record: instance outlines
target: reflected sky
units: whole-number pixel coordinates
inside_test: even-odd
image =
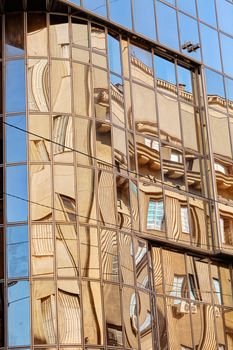
[[[26,133],[23,131],[16,129],[19,128],[25,130],[26,130],[26,120],[25,116],[20,115],[20,116],[7,117],[6,119],[6,123],[10,125],[6,125],[6,155],[7,161],[8,163],[13,162],[21,162],[26,161]]]
[[[209,66],[218,70],[221,70],[220,54],[219,45],[218,35],[217,31],[214,30],[202,24],[200,25],[202,44],[202,50],[204,63]]]
[[[164,4],[157,1],[157,8],[158,30],[158,34],[160,42],[166,45],[176,49],[179,49],[177,24],[176,11],[169,7]],[[169,24],[169,30],[168,27],[168,22]]]
[[[27,226],[16,226],[12,227],[7,227],[7,264],[8,278],[27,277],[28,275],[28,264],[29,260],[28,253],[28,230]]]
[[[197,21],[188,16],[185,15],[180,13],[179,20],[180,18],[180,24],[181,42],[181,46],[186,42],[190,41],[193,43],[191,44],[196,44],[200,43],[198,31],[198,28]],[[189,53],[186,48],[186,50],[183,50],[184,53],[189,55],[196,59],[200,59],[200,49],[197,49],[196,51]]]
[[[154,1],[152,0],[143,0],[145,1],[138,0],[134,0],[134,20],[135,30],[140,33],[154,40],[156,39],[155,25],[154,10]]]
[[[233,76],[233,66],[232,62],[233,44],[233,39],[225,35],[221,34],[220,33],[222,51],[223,65],[224,72],[229,75]]]
[[[220,29],[232,35],[233,35],[233,8],[232,4],[224,0],[216,0],[218,17],[219,25]]]
[[[119,41],[110,35],[108,35],[108,39],[109,61],[110,70],[115,72],[119,74],[121,74],[121,63],[120,52],[120,48]]]
[[[6,112],[16,112],[25,111],[26,106],[25,105],[25,64],[24,60],[17,60],[13,61],[8,61],[6,64]]]
[[[215,5],[214,0],[197,0],[198,10],[199,18],[203,21],[207,23],[216,27],[216,18]]]
[[[30,294],[29,281],[20,281],[8,286],[8,338],[9,346],[15,346],[26,345],[30,344]]]
[[[28,196],[27,193],[27,167],[23,165],[20,166],[7,167],[6,172],[6,182],[7,202],[7,221],[9,222],[26,221],[28,216],[27,209],[28,211],[28,204],[27,202],[11,196],[9,195],[14,195],[22,198],[26,200]]]
[[[129,0],[119,0],[117,1],[110,1],[110,19],[121,24],[122,25],[129,28],[132,28],[132,22],[131,5],[131,1]]]
[[[106,0],[94,0],[96,1],[90,0],[84,0],[83,3],[85,8],[94,12],[99,15],[104,16],[108,15],[107,14],[106,7]]]

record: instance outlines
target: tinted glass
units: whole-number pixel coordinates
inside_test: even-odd
[[[7,228],[7,264],[8,278],[23,277],[28,276],[28,267],[29,263],[28,248],[28,230],[27,226],[15,226]]]
[[[8,61],[6,64],[6,112],[14,112],[25,111],[25,64],[24,60],[17,60],[13,61]]]
[[[132,28],[132,24],[131,5],[131,1],[129,0],[119,0],[114,2],[112,1],[109,2],[110,6],[110,19],[126,27],[131,28]]]
[[[233,68],[231,58],[230,58],[233,51],[233,38],[231,38],[220,33],[222,52],[223,64],[223,68],[225,73],[231,76],[233,76]]]
[[[233,8],[232,4],[225,0],[216,0],[217,6],[218,20],[220,29],[229,34],[233,35],[233,28],[232,24],[233,20]]]
[[[102,16],[106,16],[106,0],[95,0],[93,3],[93,0],[84,0],[83,3],[84,7],[88,8],[87,9],[92,11]]]
[[[220,54],[219,45],[218,35],[217,31],[214,30],[202,24],[200,25],[202,44],[202,49],[203,59],[205,64],[218,70],[221,70]]]
[[[177,49],[179,48],[177,24],[176,11],[169,7],[164,4],[157,1],[157,9],[158,31],[158,35],[160,42],[164,44],[173,48]],[[167,23],[169,23],[169,27],[168,29]],[[166,21],[164,20],[166,17]]]
[[[180,13],[180,21],[181,41],[181,46],[182,46],[187,42],[191,41],[192,44],[195,45],[200,43],[198,31],[198,28],[197,21],[193,19],[192,18]],[[190,55],[194,58],[196,59],[200,59],[200,49],[198,49],[192,52],[188,52],[187,48],[186,50],[182,49],[184,53]]]
[[[140,33],[144,35],[149,37],[154,40],[156,39],[155,27],[154,8],[154,1],[152,0],[143,0],[145,1],[138,0],[134,0],[134,18],[135,30]]]
[[[7,126],[6,124],[6,159],[8,163],[13,162],[21,162],[26,161],[26,119],[24,115],[20,116],[8,117],[6,119]]]
[[[197,0],[198,10],[199,18],[203,21],[214,26],[216,26],[216,19],[215,8],[215,4],[214,0]]]

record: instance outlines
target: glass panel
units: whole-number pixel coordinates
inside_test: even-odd
[[[159,334],[159,338],[160,348],[163,349],[167,349],[169,348],[168,341],[168,334],[166,318],[165,307],[164,298],[160,297],[157,297],[156,300],[158,319],[158,324],[159,330],[158,328]]]
[[[214,30],[202,24],[200,24],[201,37],[202,43],[202,51],[204,63],[209,66],[218,70],[221,70],[220,54],[219,45],[218,35],[217,31]]]
[[[176,12],[176,11],[162,3],[158,1],[157,2],[157,10],[158,30],[159,38],[160,42],[170,47],[177,49],[179,48],[177,23]],[[167,23],[169,23],[169,31],[167,28]],[[166,21],[163,20],[166,18]]]
[[[208,104],[214,108],[218,109],[223,112],[226,108],[225,95],[224,88],[223,79],[222,75],[219,74],[212,71],[208,69],[205,70],[206,80],[206,88],[207,92]]]
[[[80,291],[79,286],[77,281],[73,280],[58,280],[58,291],[57,295],[58,299],[58,327],[59,333],[60,343],[65,344],[81,344],[81,321],[80,298]]]
[[[66,165],[60,165],[56,164],[54,167],[53,180],[54,178],[54,200],[55,212],[55,218],[59,221],[76,222],[76,204],[74,184],[74,167]],[[63,180],[66,179],[66,181]]]
[[[100,288],[100,284],[95,282],[82,282],[82,301],[85,306],[85,311],[83,315],[84,335],[86,340],[86,344],[94,344],[99,345],[103,344],[103,322],[101,292]],[[113,305],[113,299],[109,302],[109,306]],[[118,315],[119,311],[118,308],[115,314]]]
[[[115,75],[111,74],[110,79],[111,102],[111,106],[112,122],[117,125],[123,127],[125,126],[124,104],[124,100],[123,85],[122,79],[115,76]]]
[[[131,236],[121,233],[120,232],[119,239],[120,260],[121,264],[121,273],[122,283],[130,285],[134,285],[134,277],[133,256],[133,252],[132,241]]]
[[[3,228],[0,228],[0,279],[3,280],[4,278],[5,271],[3,270],[5,269],[4,262],[4,252],[5,244],[4,240],[5,236],[3,232]],[[2,305],[2,294],[1,296],[2,290],[1,291],[2,286],[0,283],[0,321],[2,322],[0,328],[0,347],[2,343],[2,337],[3,323],[2,316],[4,302]]]
[[[193,16],[195,17],[196,15],[196,7],[195,0],[178,0],[178,5],[179,9],[180,9],[185,12],[189,13]]]
[[[0,346],[3,347],[4,347],[4,313],[4,303],[5,297],[4,293],[5,289],[3,283],[1,283],[0,286],[0,320],[1,324],[0,329]]]
[[[28,100],[29,110],[35,112],[47,112],[49,103],[48,72],[48,61],[44,59],[29,59],[28,62]]]
[[[37,225],[32,225],[31,230],[31,243],[32,243],[31,247],[32,269],[32,275],[40,277],[52,277],[54,270],[54,243],[53,230],[52,225],[48,224],[39,224]]]
[[[6,51],[6,55],[9,56],[14,56],[23,55],[24,53],[24,24],[23,13],[18,13],[14,14],[7,14],[5,18],[5,31]]]
[[[231,38],[222,34],[220,34],[222,49],[223,67],[225,73],[229,75],[233,76],[233,70],[230,58],[229,56],[233,50],[233,38]]]
[[[154,56],[154,60],[155,72],[157,80],[157,87],[162,90],[166,92],[171,93],[173,94],[177,92],[176,81],[176,77],[175,66],[174,62],[171,62],[164,59],[158,56]]]
[[[138,293],[139,313],[138,317],[139,321],[139,329],[140,335],[141,349],[144,350],[149,349],[147,348],[152,348],[152,314],[150,306],[150,297],[148,294],[141,292]]]
[[[69,41],[68,18],[64,16],[51,15],[50,18],[50,48],[51,56],[56,57],[70,58],[69,57]]]
[[[106,6],[106,0],[95,0],[94,4],[93,1],[94,0],[83,0],[83,6],[87,8],[87,9],[92,11],[102,16],[106,16],[106,11],[107,13]]]
[[[30,287],[28,281],[20,281],[16,282],[8,283],[8,346],[19,346],[26,345],[30,344]],[[14,317],[17,315],[22,315],[19,317]]]
[[[197,347],[201,345],[202,347],[206,347],[211,350],[218,349],[218,347],[216,341],[216,334],[214,324],[214,306],[210,305],[195,304],[197,311],[198,312],[192,314],[192,319],[193,329],[197,329],[196,330],[193,335],[194,335],[194,343],[195,347]],[[208,339],[211,339],[211,344],[210,342]]]
[[[51,190],[51,169],[49,165],[40,164],[38,165],[34,165],[30,167],[30,184],[31,188],[30,192],[31,208],[31,219],[34,221],[47,221],[52,219],[52,213]]]
[[[191,71],[183,67],[179,66],[178,67],[178,82],[180,93],[180,97],[186,100],[188,97],[187,96],[183,96],[182,92],[184,91],[190,93],[191,96],[189,96],[190,101],[194,100],[193,99],[192,94],[193,90],[192,85],[192,75]]]
[[[109,119],[109,94],[108,77],[107,72],[96,68],[93,68],[93,73],[94,95],[94,102],[95,114],[96,118],[102,119],[104,120]]]
[[[203,21],[211,25],[216,26],[216,19],[215,8],[215,4],[214,0],[197,0],[198,10],[199,18]]]
[[[114,346],[122,346],[123,342],[122,335],[123,337],[123,332],[121,320],[121,311],[120,295],[119,286],[110,284],[104,284],[103,290],[104,296],[105,313],[106,331],[107,341],[107,345]]]
[[[45,14],[35,13],[30,13],[27,18],[27,45],[28,55],[31,56],[47,56],[47,33],[46,20],[46,16]]]
[[[7,222],[22,221],[26,221],[28,217],[27,188],[27,166],[15,166],[13,167],[7,167],[6,172],[6,181],[7,203]]]
[[[19,115],[20,116],[15,116],[11,117],[7,116],[6,119],[6,161],[9,163],[19,162],[23,162],[26,161],[27,156],[26,151],[26,120],[25,116]]]
[[[93,137],[94,137],[93,132],[93,125],[92,121],[87,119],[81,118],[75,118],[74,122],[75,124],[75,149],[77,150],[76,155],[76,159],[78,164],[80,164],[89,165],[93,163],[93,159],[91,158],[94,154],[92,143]]]
[[[183,188],[184,188],[185,184],[185,180],[184,165],[183,153],[180,149],[166,145],[162,147],[162,152],[163,168],[164,178],[167,183],[173,186],[177,186],[178,189]]]
[[[77,170],[77,185],[78,211],[79,221],[82,222],[87,222],[92,223],[90,222],[96,223],[96,213],[95,190],[96,186],[95,181],[95,174],[93,170],[91,169],[78,167]]]
[[[94,278],[99,279],[100,268],[99,265],[99,250],[98,233],[96,228],[92,227],[80,227],[79,230],[80,242],[81,264],[81,269],[82,277]]]
[[[73,83],[74,105],[74,113],[78,115],[85,116],[89,116],[92,114],[91,109],[91,95],[90,86],[91,80],[90,67],[85,65],[74,63],[73,66]]]
[[[120,228],[129,229],[131,226],[131,210],[130,204],[129,185],[129,180],[121,176],[117,176],[116,180],[117,192],[117,217]]]
[[[72,31],[73,37],[72,35],[72,40],[74,44],[82,46],[89,47],[88,29],[88,25],[87,22],[80,20],[81,19],[72,18]]]
[[[109,56],[109,62],[110,70],[119,74],[120,76],[121,74],[121,63],[120,48],[119,37],[113,33],[108,35],[108,47],[109,53],[108,58]]]
[[[126,143],[126,138],[125,131],[121,129],[114,127],[113,128],[114,148],[114,160],[115,164],[119,169],[119,167],[122,169],[127,168],[127,162]]]
[[[25,99],[25,60],[16,60],[14,61],[10,61],[6,62],[6,113],[25,111],[26,106]]]
[[[56,341],[57,331],[56,322],[57,324],[56,315],[56,297],[55,286],[53,281],[46,281],[40,280],[33,282],[33,298],[32,296],[33,304],[33,309],[32,313],[33,317],[33,323],[34,341],[35,345],[48,344],[54,344]]]
[[[160,294],[163,293],[163,284],[162,265],[161,250],[162,249],[153,247],[152,250],[152,266],[153,276],[155,291]]]
[[[77,230],[75,225],[64,225],[56,224],[56,240],[57,262],[57,270],[58,276],[71,277],[76,277],[79,275],[78,260],[78,251],[77,234]]]
[[[138,191],[137,182],[135,181],[131,181],[129,182],[130,190],[130,195],[131,205],[132,215],[133,227],[135,230],[139,230],[139,202]]]
[[[192,45],[195,45],[200,43],[198,29],[197,21],[185,15],[180,13],[180,21],[181,41],[181,46],[190,41]],[[190,51],[191,47],[187,49],[183,49],[184,53],[189,55],[196,59],[200,59],[200,47],[193,51]]]
[[[152,87],[154,86],[153,72],[152,65],[152,59],[151,52],[145,50],[134,45],[130,45],[131,70],[132,78],[137,81],[144,84],[148,85]]]
[[[28,275],[29,263],[28,248],[29,244],[28,239],[28,230],[27,226],[13,226],[7,228],[7,264],[8,278],[27,277]]]
[[[100,54],[100,53],[105,54],[106,52],[106,43],[105,28],[96,25],[92,25],[91,28],[91,43],[92,49],[96,51]]]
[[[155,27],[154,8],[154,1],[152,0],[147,0],[143,2],[140,1],[142,0],[134,0],[134,20],[135,30],[141,34],[142,34],[154,40],[156,39]]]
[[[227,157],[231,157],[231,149],[229,135],[229,133],[228,116],[213,110],[209,110],[210,120],[211,137],[212,141],[213,151],[216,155],[222,155]]]
[[[110,166],[108,164],[112,164],[112,149],[111,144],[112,146],[111,126],[110,124],[103,122],[104,123],[98,122],[96,124],[96,156],[98,160],[97,161],[97,162],[100,167],[102,163],[108,163],[107,165]]]
[[[150,283],[148,273],[148,247],[146,241],[135,239],[134,244],[134,254],[135,268],[137,283],[138,288],[149,289],[150,287]]]
[[[128,349],[129,348],[138,349],[138,321],[137,316],[138,312],[137,305],[137,300],[136,296],[135,291],[134,289],[124,287],[123,290],[122,300],[123,304],[123,318],[125,334],[126,345]]]
[[[63,61],[53,60],[51,66],[51,81],[52,103],[52,111],[60,113],[71,113],[71,87],[70,65],[69,61]]]
[[[101,217],[101,222],[105,225],[106,223],[109,227],[110,224],[115,225],[116,223],[115,199],[115,191],[113,191],[115,185],[114,182],[114,178],[112,173],[101,170],[99,170],[98,175],[98,192],[99,214],[100,219]],[[106,193],[108,193],[107,197]]]
[[[132,24],[131,5],[131,1],[129,0],[119,0],[116,2],[110,2],[110,19],[126,27],[131,28],[132,28]]]
[[[195,258],[190,256],[188,257],[187,258],[187,271],[188,275],[193,275],[193,279],[194,283],[189,283],[191,289],[190,294],[191,299],[195,296],[195,300],[201,300],[206,303],[211,303],[211,289],[208,263],[201,261],[197,258]]]
[[[183,137],[184,147],[190,149],[188,150],[193,150],[198,151],[199,147],[198,146],[198,133],[197,135],[198,130],[197,119],[193,106],[183,103],[181,103],[181,117],[182,125]]]
[[[225,31],[225,32],[230,34],[233,35],[233,29],[231,25],[231,24],[233,20],[233,9],[232,4],[225,0],[218,0],[216,1],[217,7],[218,19],[218,23],[221,30]]]
[[[119,271],[118,250],[118,245],[116,232],[108,230],[101,230],[100,233],[101,248],[102,264],[102,269],[103,279],[106,280],[116,282],[120,281],[119,280]]]
[[[30,113],[29,118],[29,133],[30,131],[29,138],[30,160],[32,161],[36,161],[43,162],[50,161],[51,157],[51,142],[47,141],[50,137],[50,119],[48,115],[31,115]]]

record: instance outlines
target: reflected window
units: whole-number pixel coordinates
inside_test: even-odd
[[[55,57],[61,57],[68,58],[69,56],[69,38],[68,23],[68,18],[64,16],[51,15],[50,18],[50,41],[51,55]]]
[[[176,92],[176,76],[175,67],[174,63],[164,59],[158,56],[154,56],[155,74],[156,74],[157,82],[157,87],[161,89],[167,88],[164,85],[164,83],[168,83],[173,89],[169,89],[171,90],[169,91]]]
[[[189,217],[188,212],[188,207],[184,206],[181,206],[181,220],[182,232],[185,233],[190,233]]]
[[[10,113],[11,112],[16,112],[25,111],[26,106],[25,99],[25,60],[15,60],[6,62],[6,112]]]
[[[214,292],[217,297],[218,303],[221,304],[222,304],[222,300],[221,291],[220,282],[218,278],[214,278],[212,279],[213,281],[213,286]]]
[[[24,277],[28,276],[28,267],[29,263],[28,248],[28,231],[27,226],[13,226],[7,228],[7,264],[8,278]]]
[[[28,281],[20,281],[16,282],[12,282],[8,284],[8,346],[19,346],[26,345],[30,344],[30,287]],[[15,316],[18,315],[18,317]]]
[[[229,217],[220,215],[220,229],[221,241],[223,244],[232,245],[233,245],[233,220]]]
[[[73,137],[72,122],[72,118],[68,116],[64,116],[60,115],[58,116],[54,116],[53,119],[53,141],[55,142],[54,146],[53,144],[54,154],[61,153],[66,151],[70,151],[73,146]]]
[[[147,221],[147,229],[157,230],[161,230],[160,231],[164,229],[164,205],[163,201],[150,200],[148,208]]]
[[[76,208],[75,199],[72,198],[61,194],[60,193],[59,197],[61,201],[63,210],[64,210],[67,216],[69,221],[76,221]]]
[[[186,280],[186,276],[176,275],[174,275],[173,286],[172,290],[170,294],[172,296],[176,298],[179,298],[184,297],[187,290]],[[176,304],[180,303],[180,300],[178,299],[179,300],[174,300],[174,304]]]
[[[179,163],[183,163],[183,154],[179,152],[177,152],[173,150],[171,152],[170,159],[172,162]]]
[[[214,166],[214,170],[217,172],[219,172],[226,175],[228,174],[227,168],[223,165],[219,163],[216,163],[215,161]]]

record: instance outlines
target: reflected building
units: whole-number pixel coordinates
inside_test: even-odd
[[[148,0],[146,6],[142,0],[97,1],[8,1],[1,1],[2,40],[1,61],[2,80],[1,125],[1,161],[0,310],[0,349],[6,349],[145,350],[233,350],[233,286],[232,263],[233,241],[233,169],[232,143],[233,86],[227,62],[223,57],[224,73],[211,58],[211,51],[206,52],[207,33],[202,39],[201,52],[179,50],[177,37],[184,38],[190,27],[190,39],[196,39],[193,27],[199,25],[202,34],[209,31],[216,32],[212,5],[214,1],[209,1],[210,15],[205,14],[201,1],[160,1]],[[161,24],[161,18],[166,15],[171,23],[172,37]],[[173,14],[180,18],[179,28],[175,30]],[[219,36],[227,30],[219,20]],[[155,3],[157,15],[156,27],[153,13]],[[218,8],[219,19],[224,15]],[[197,25],[197,8],[200,20]]]

